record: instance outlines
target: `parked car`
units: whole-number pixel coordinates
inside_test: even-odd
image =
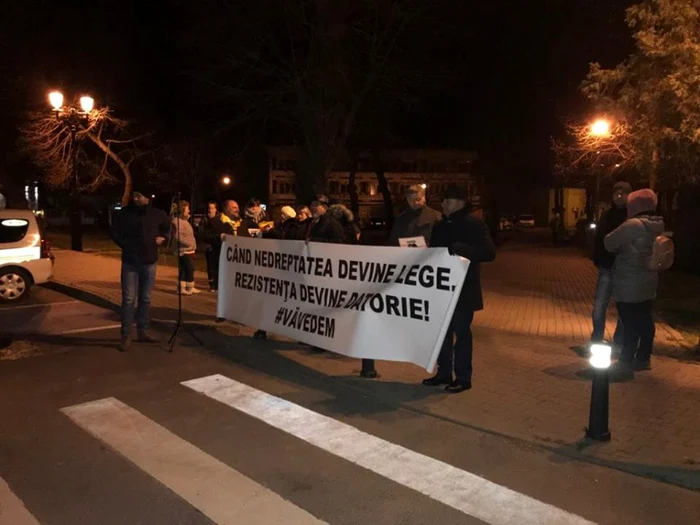
[[[513,228],[513,221],[509,218],[504,216],[500,218],[499,223],[499,231],[511,231]]]
[[[28,297],[32,286],[48,281],[52,275],[53,259],[48,241],[44,238],[43,229],[33,212],[25,210],[0,209],[0,302],[20,301]]]
[[[517,221],[517,226],[520,228],[535,228],[535,220],[533,215],[529,214],[521,214]]]

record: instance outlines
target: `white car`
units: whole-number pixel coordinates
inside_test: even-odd
[[[518,227],[523,228],[535,228],[535,220],[533,215],[529,214],[523,214],[519,216],[517,223]]]
[[[48,281],[52,275],[53,259],[48,242],[43,237],[41,228],[35,215],[30,210],[23,210],[1,209],[0,214],[0,302],[19,301],[28,297],[31,287],[35,284],[40,284]]]

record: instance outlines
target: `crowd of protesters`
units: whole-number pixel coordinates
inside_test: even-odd
[[[221,211],[215,202],[208,203],[207,213],[195,231],[190,222],[191,208],[187,201],[173,203],[171,217],[150,206],[145,193],[135,188],[131,203],[115,216],[111,231],[112,238],[122,249],[122,337],[120,349],[125,352],[130,345],[132,324],[136,321],[139,342],[156,342],[148,335],[150,295],[154,282],[159,247],[169,244],[179,258],[178,287],[181,294],[190,295],[201,292],[195,287],[194,258],[198,248],[205,253],[209,290],[217,293],[219,284],[219,260],[223,241],[226,235],[343,244],[359,244],[360,230],[351,210],[339,203],[330,203],[327,197],[320,195],[307,206],[283,207],[276,222],[272,222],[258,199],[249,199],[242,214],[238,203],[234,200],[223,201]],[[599,274],[594,303],[591,342],[601,342],[604,336],[607,307],[611,297],[616,303],[619,318],[613,342],[621,348],[621,356],[615,371],[623,376],[649,369],[655,331],[651,306],[658,286],[658,272],[648,261],[657,258],[658,241],[664,230],[664,220],[656,213],[657,195],[648,189],[632,192],[629,184],[622,182],[615,185],[611,207],[600,219],[597,230],[594,258]],[[436,374],[422,382],[427,386],[444,386],[447,392],[456,393],[471,389],[473,342],[471,327],[475,312],[484,308],[480,278],[480,264],[495,260],[496,249],[487,226],[472,214],[466,189],[450,186],[442,197],[442,214],[427,207],[424,188],[412,185],[405,196],[409,209],[397,218],[389,235],[388,245],[401,246],[401,239],[423,238],[422,246],[447,248],[450,254],[466,257],[471,263],[439,356]],[[258,329],[254,338],[264,339],[268,334]]]

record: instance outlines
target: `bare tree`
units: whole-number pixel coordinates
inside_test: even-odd
[[[21,130],[23,144],[37,166],[45,171],[45,180],[50,186],[58,187],[74,185],[74,190],[92,192],[105,185],[119,182],[123,183],[122,204],[127,204],[132,187],[131,164],[145,152],[138,148],[138,143],[144,136],[136,137],[128,133],[128,122],[113,115],[108,107],[91,111],[84,124],[73,132],[53,115],[47,112],[33,112],[28,115],[27,123]],[[80,174],[77,180],[72,180],[76,172]]]
[[[165,144],[151,153],[151,163],[148,170],[154,185],[161,189],[171,191],[175,190],[182,191],[188,195],[193,211],[199,205],[204,193],[203,188],[205,176],[211,172],[211,154],[209,142],[202,139],[191,137],[184,137]]]
[[[214,13],[193,14],[193,19],[200,21],[195,30],[197,47],[204,50],[197,55],[192,75],[206,90],[219,119],[224,119],[227,128],[243,125],[267,128],[267,137],[276,136],[283,142],[300,144],[300,157],[296,173],[299,199],[306,200],[318,193],[327,193],[327,176],[345,152],[347,140],[356,125],[358,117],[370,99],[389,105],[404,100],[411,87],[416,85],[420,59],[427,63],[428,33],[438,33],[438,28],[445,29],[446,2],[439,0],[286,0],[272,2],[276,7],[272,9],[269,2],[250,3],[239,0],[229,0]],[[442,24],[434,22],[437,12],[443,17]],[[219,21],[221,25],[212,27],[212,20]]]

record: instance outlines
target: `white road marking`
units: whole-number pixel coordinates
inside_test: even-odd
[[[56,335],[65,335],[85,333],[119,328],[122,326],[119,324],[111,324],[109,325],[102,325],[100,326],[69,330],[60,332]]]
[[[25,305],[11,306],[1,309],[11,311],[31,308],[48,307],[78,303],[79,302],[74,300],[72,301],[62,301],[50,303],[36,304]]]
[[[325,525],[320,520],[194,446],[115,398],[107,398],[61,409],[74,422],[89,433],[106,444],[220,525],[267,525],[271,524],[290,525]]]
[[[351,426],[218,374],[183,382],[183,385],[310,443],[322,449],[414,490],[466,514],[493,525],[594,525],[590,521],[445,463],[368,434]]]
[[[10,525],[40,525],[36,519],[26,508],[23,503],[12,491],[4,479],[0,478],[0,523]]]

